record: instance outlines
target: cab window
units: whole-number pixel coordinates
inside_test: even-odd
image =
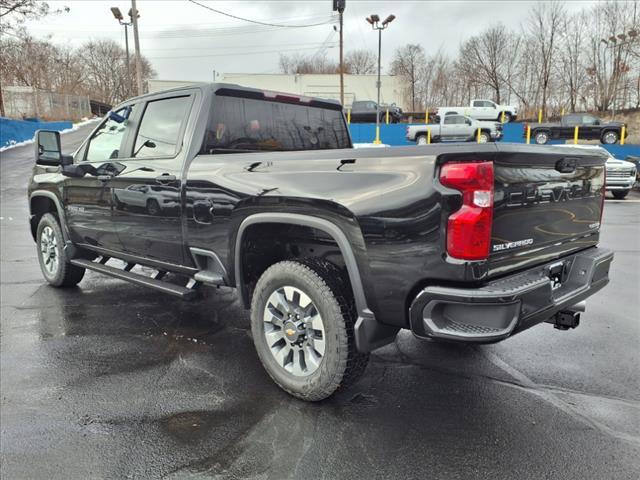
[[[125,134],[131,127],[129,119],[132,117],[135,105],[120,109],[114,113],[115,115],[108,117],[93,135],[89,141],[86,151],[85,161],[90,162],[104,161],[121,157],[120,150]]]
[[[150,101],[147,105],[140,123],[140,127],[137,134],[132,157],[140,158],[157,157],[171,157],[176,155],[182,146],[182,140],[179,133],[190,109],[191,97],[186,96]]]

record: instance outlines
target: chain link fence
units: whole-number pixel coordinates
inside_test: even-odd
[[[61,94],[39,90],[29,87],[4,87],[2,92],[6,117],[19,119],[26,118],[37,118],[45,120],[70,120],[74,121],[91,116],[89,97],[75,95]]]

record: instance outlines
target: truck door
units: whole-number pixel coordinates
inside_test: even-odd
[[[600,122],[598,118],[591,115],[582,115],[582,121],[580,126],[579,139],[600,139],[600,130],[601,132]]]
[[[183,144],[188,117],[192,109],[195,94],[183,91],[178,94],[166,94],[153,97],[139,105],[139,113],[136,117],[136,130],[127,147],[128,157],[120,161],[124,168],[113,180],[114,224],[121,243],[121,250],[126,254],[174,264],[182,265],[185,261],[182,231],[182,218],[183,208],[181,191],[182,167],[186,154],[186,148]]]
[[[446,141],[458,141],[465,140],[469,136],[468,133],[469,128],[466,124],[466,117],[462,115],[445,115],[445,116],[441,124],[441,140]]]
[[[110,250],[119,250],[119,241],[112,220],[113,197],[112,199],[112,175],[120,169],[120,159],[122,155],[122,147],[126,142],[132,127],[130,119],[135,113],[137,105],[130,105],[115,112],[104,120],[76,154],[75,163],[86,165],[88,174],[80,178],[69,177],[65,181],[64,192],[65,216],[72,240],[77,244],[84,244]]]

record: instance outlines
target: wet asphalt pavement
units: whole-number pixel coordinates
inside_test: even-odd
[[[165,478],[446,479],[637,479],[640,471],[640,195],[632,195],[631,201],[606,202],[602,245],[616,250],[610,285],[589,300],[579,329],[562,333],[546,323],[494,346],[458,346],[421,342],[404,331],[393,344],[376,351],[362,381],[319,405],[300,402],[280,391],[261,368],[250,338],[248,316],[230,289],[210,290],[200,303],[188,303],[89,271],[77,289],[59,290],[44,285],[27,222],[26,184],[32,164],[33,146],[14,148],[1,154],[1,231],[0,426],[1,474],[3,479]],[[88,127],[63,135],[63,146],[70,151],[87,133]]]

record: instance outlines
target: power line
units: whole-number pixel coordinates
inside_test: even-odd
[[[158,60],[169,59],[197,58],[231,56],[259,55],[264,54],[273,53],[290,52],[308,50],[314,50],[318,47],[308,47],[306,48],[282,49],[261,51],[245,52],[223,53],[217,54],[195,55],[185,55],[177,56],[161,57],[149,56],[146,58]],[[336,48],[337,44],[333,44],[335,45],[328,46],[325,48]]]
[[[213,8],[198,2],[194,0],[187,0],[194,4],[214,12],[231,18],[261,25],[277,27],[284,28],[302,28],[318,26],[327,24],[327,22],[318,23],[314,24],[298,25],[291,25],[277,24],[248,19],[224,12]]]

